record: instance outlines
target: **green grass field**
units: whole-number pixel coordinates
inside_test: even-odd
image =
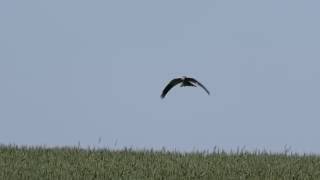
[[[312,155],[302,155],[282,153],[278,154],[274,154],[263,152],[256,152],[252,153],[241,151],[233,153],[226,153],[222,151],[185,153],[163,151],[125,149],[116,151],[105,149],[99,149],[63,148],[29,147],[23,147],[11,145],[0,145],[0,179],[140,179],[236,179],[320,179],[320,156]]]

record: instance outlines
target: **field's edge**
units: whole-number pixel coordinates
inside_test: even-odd
[[[218,150],[186,153],[175,152],[164,150],[136,150],[129,148],[119,150],[71,147],[20,146],[14,145],[0,145],[0,179],[107,179],[320,179],[320,156],[311,154],[300,155],[286,152],[280,153],[271,153],[264,151],[248,152],[244,150],[228,153],[222,150]]]

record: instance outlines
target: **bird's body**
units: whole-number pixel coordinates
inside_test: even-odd
[[[186,80],[187,76],[186,78],[184,75],[183,80],[181,84],[181,87],[187,86],[196,87],[195,85],[190,82],[191,81]]]
[[[170,81],[168,85],[165,87],[163,91],[162,90],[161,98],[164,98],[166,95],[170,90],[171,89],[178,84],[181,83],[180,87],[188,86],[195,87],[197,86],[195,85],[198,85],[204,89],[207,93],[209,95],[210,93],[200,82],[193,78],[188,78],[190,77],[182,76],[184,77],[174,79]]]

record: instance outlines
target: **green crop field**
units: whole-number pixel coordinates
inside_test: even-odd
[[[147,150],[137,150],[127,149],[119,150],[97,149],[84,149],[76,147],[59,147],[55,148],[18,146],[10,145],[0,145],[0,179],[106,179],[207,179],[295,179],[320,179],[320,156],[314,155],[301,155],[285,153],[274,154],[265,152],[252,152],[240,151],[233,153],[229,153],[219,150],[215,150],[212,152],[199,152],[187,153],[171,152],[164,150],[159,151]]]

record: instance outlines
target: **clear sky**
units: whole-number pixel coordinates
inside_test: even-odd
[[[215,146],[227,150],[240,148],[280,151],[289,146],[293,152],[320,153],[320,83],[320,10],[320,2],[310,0],[258,1],[250,0],[158,1],[141,0],[131,1],[85,1],[79,0],[61,1],[21,1],[0,1],[0,143],[4,144],[62,146],[75,146],[80,142],[81,146],[119,148],[123,147],[165,149],[186,151],[195,150],[212,150]],[[164,100],[160,99],[161,90],[172,79],[183,75],[192,76],[204,84],[213,94],[209,96],[200,88],[174,88]]]

